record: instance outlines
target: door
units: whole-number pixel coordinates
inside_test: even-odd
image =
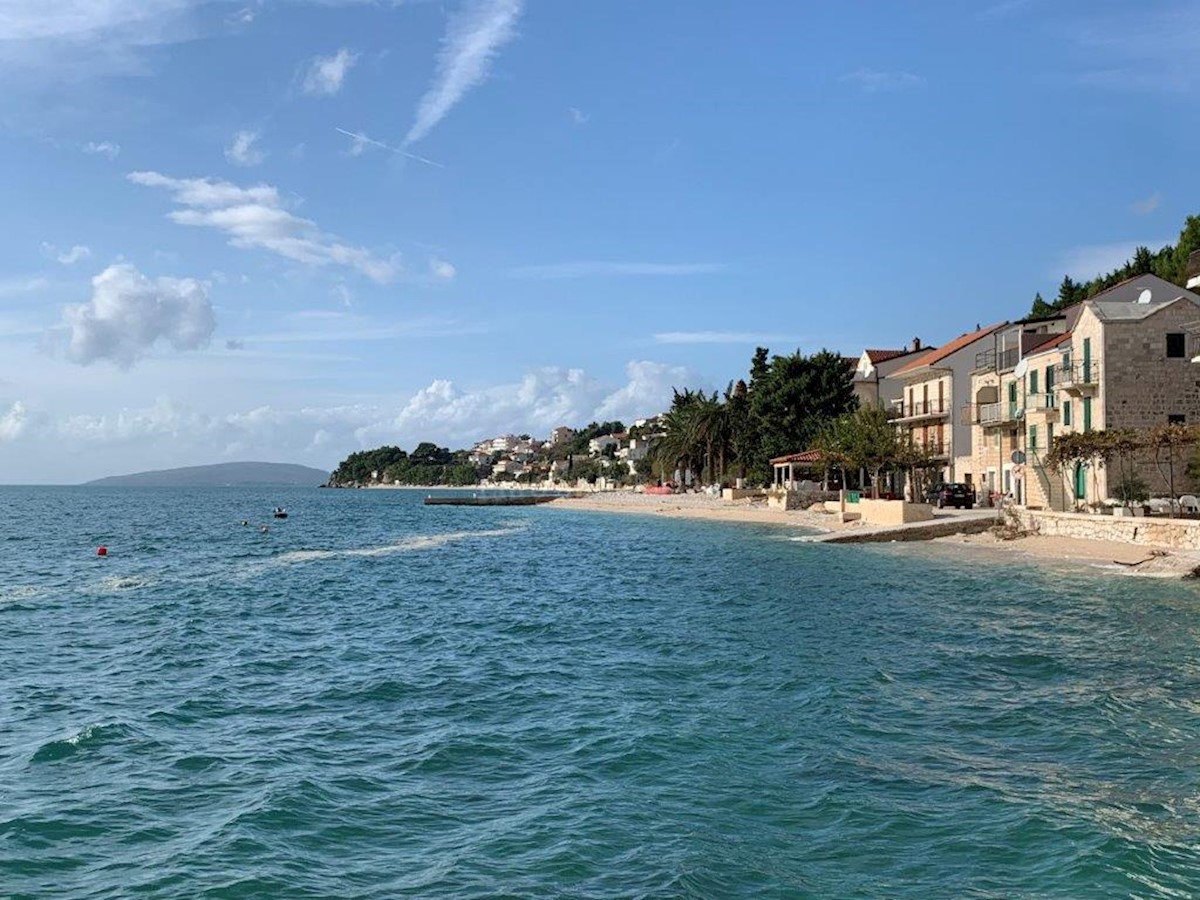
[[[1084,467],[1081,463],[1077,463],[1075,467],[1074,478],[1074,486],[1076,499],[1082,500],[1086,498],[1086,471]]]

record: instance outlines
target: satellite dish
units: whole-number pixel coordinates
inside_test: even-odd
[[[1140,293],[1136,302],[1139,304],[1146,305],[1152,302],[1152,291],[1149,289],[1145,289]]]
[[[1020,420],[1024,418],[1026,413],[1025,407],[1016,409],[1014,414],[1016,419]]]
[[[1022,465],[1026,462],[1026,457],[1025,453],[1019,450],[1014,450],[1011,455],[1011,460],[1014,465]]]
[[[1017,364],[1014,370],[1014,376],[1018,378],[1023,378],[1027,374],[1029,366],[1027,359],[1022,359]]]

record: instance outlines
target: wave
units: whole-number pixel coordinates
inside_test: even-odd
[[[107,594],[147,587],[154,583],[154,579],[147,576],[135,575],[112,575],[102,578],[87,589],[92,593]]]
[[[132,731],[129,726],[119,723],[99,723],[88,725],[69,737],[52,740],[41,745],[31,758],[31,762],[37,763],[58,761],[82,752],[120,741],[130,735]]]
[[[273,562],[280,565],[300,564],[336,558],[375,557],[433,549],[468,539],[510,536],[524,530],[525,526],[477,531],[452,532],[414,536],[392,544],[364,548],[299,550],[286,552],[274,558]]]

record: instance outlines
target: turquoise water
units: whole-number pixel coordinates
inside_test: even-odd
[[[0,502],[0,897],[401,897],[1190,897],[1200,892],[1200,593],[1188,584],[1052,574],[951,549],[804,546],[773,530],[537,508],[425,508],[408,492],[1,488]],[[255,528],[278,503],[293,511],[264,535]]]

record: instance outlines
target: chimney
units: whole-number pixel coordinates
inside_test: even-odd
[[[913,342],[913,352],[921,350],[921,341],[919,337],[914,337]]]

